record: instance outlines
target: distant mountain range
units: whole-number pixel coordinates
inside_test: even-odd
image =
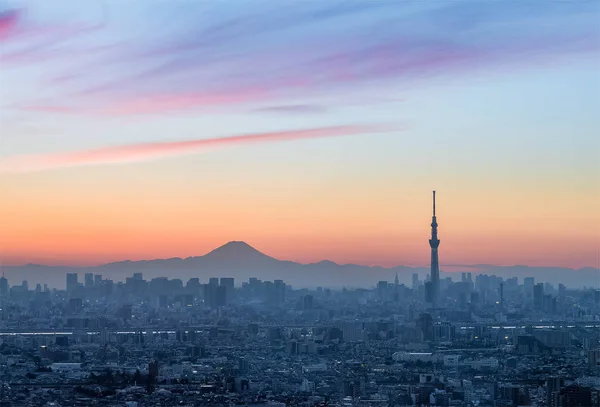
[[[415,267],[399,266],[388,268],[349,264],[341,265],[331,261],[324,261],[308,264],[279,260],[262,253],[244,242],[232,241],[202,256],[138,261],[121,261],[93,267],[63,267],[28,264],[23,266],[5,267],[3,270],[11,285],[19,284],[26,279],[30,286],[39,283],[58,288],[65,288],[65,273],[69,272],[102,274],[104,278],[121,281],[137,272],[143,273],[145,279],[160,277],[179,278],[186,282],[188,278],[197,277],[204,281],[211,277],[234,277],[238,283],[254,276],[263,280],[281,279],[295,287],[371,287],[381,280],[393,281],[397,272],[401,283],[410,284],[413,273],[418,273],[422,280],[429,271],[427,267]],[[517,276],[522,283],[522,278],[529,276],[534,277],[538,282],[563,283],[569,287],[600,287],[600,269],[594,268],[575,269],[555,267],[473,265],[469,267],[473,274],[473,279],[478,274],[493,274],[506,278]],[[444,273],[442,268],[442,276],[456,276],[456,273]]]

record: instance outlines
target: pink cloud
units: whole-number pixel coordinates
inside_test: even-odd
[[[254,109],[254,111],[258,112],[275,113],[292,114],[319,113],[323,113],[328,110],[323,106],[307,104],[296,104],[294,105],[288,105],[270,106]]]
[[[0,41],[5,39],[10,36],[18,22],[19,21],[20,13],[18,10],[8,10],[0,14]]]
[[[4,64],[11,63],[37,63],[56,58],[63,57],[71,58],[75,54],[89,54],[112,49],[114,45],[108,46],[92,47],[88,46],[77,49],[67,49],[51,50],[50,48],[58,43],[101,30],[106,28],[107,12],[103,6],[101,21],[96,23],[68,23],[48,25],[42,25],[24,20],[24,14],[22,10],[12,9],[0,14],[0,42],[12,42],[17,45],[22,45],[24,41],[27,46],[19,47],[13,51],[0,53],[0,61]]]
[[[103,60],[83,61],[84,66],[69,68],[67,72],[58,72],[48,84],[64,94],[56,98],[57,106],[72,100],[73,107],[52,107],[53,103],[37,101],[31,110],[111,116],[167,113],[201,107],[225,107],[264,102],[280,107],[296,98],[391,81],[411,81],[441,75],[450,77],[513,67],[519,68],[527,62],[579,53],[598,52],[597,27],[589,6],[563,5],[542,10],[532,7],[512,7],[455,3],[413,10],[378,2],[378,6],[334,1],[326,6],[300,6],[294,9],[275,7],[259,11],[252,9],[230,12],[218,7],[216,15],[206,15],[203,6],[172,10],[184,18],[176,30],[159,26],[155,20],[147,38],[132,37],[117,46],[82,45],[82,49],[67,56],[102,53]],[[60,24],[47,27],[25,27],[20,23],[14,30],[33,34],[47,32],[28,47],[0,57],[4,62],[29,63],[66,56],[67,50],[48,46],[67,37],[78,37],[82,31],[104,27],[103,23],[93,26]],[[564,7],[573,25],[568,31],[559,24],[547,24],[566,18],[557,10]],[[359,22],[351,18],[346,26],[338,18],[373,12]],[[0,17],[0,26],[13,27],[16,16]],[[304,35],[299,36],[289,28],[308,25]],[[545,30],[531,30],[531,25],[540,23]],[[202,15],[203,23],[198,23],[193,14]],[[335,25],[328,24],[328,19],[336,19]]]
[[[217,138],[201,139],[172,142],[161,142],[127,145],[63,153],[14,156],[0,159],[0,172],[30,172],[65,167],[144,161],[179,155],[202,152],[214,148],[260,143],[341,136],[378,132],[386,132],[402,128],[398,126],[348,125],[298,130],[294,130],[233,136]]]
[[[255,88],[249,88],[235,92],[231,91],[227,92],[180,94],[169,94],[135,98],[112,104],[110,107],[100,109],[98,112],[103,115],[118,115],[151,114],[196,107],[232,104],[236,104],[254,100],[264,97],[267,93],[267,89]]]

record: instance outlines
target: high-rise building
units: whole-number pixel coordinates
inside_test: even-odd
[[[305,295],[303,298],[303,309],[306,310],[312,310],[313,308],[313,296],[311,295]]]
[[[225,300],[227,304],[229,304],[233,301],[234,295],[234,289],[235,285],[234,282],[234,278],[228,277],[222,277],[220,280],[220,286],[226,287],[225,288],[225,295],[226,299]]]
[[[68,294],[70,294],[74,292],[78,286],[78,277],[77,273],[67,273],[66,276],[66,290]]]
[[[530,302],[532,301],[533,297],[533,293],[534,289],[535,281],[534,277],[525,277],[523,281],[523,286],[525,298]]]
[[[386,281],[379,281],[377,285],[377,289],[378,297],[381,301],[385,301],[387,300],[388,292],[388,282]]]
[[[283,304],[285,301],[285,297],[286,285],[284,281],[282,280],[274,280],[273,282],[274,286],[277,304]]]
[[[233,288],[234,286],[234,278],[228,277],[224,277],[220,278],[220,285],[221,285]]]
[[[412,276],[412,288],[413,290],[417,290],[419,286],[419,277],[418,273],[413,273]]]
[[[215,303],[217,307],[220,307],[228,305],[227,298],[228,287],[224,285],[221,285],[216,287],[215,292]]]
[[[93,273],[86,273],[85,276],[85,287],[88,288],[93,287],[94,285],[94,278]]]
[[[543,310],[544,298],[544,285],[541,283],[539,283],[534,286],[533,295],[534,309],[541,311]]]
[[[438,239],[437,230],[438,225],[436,217],[436,192],[433,190],[433,213],[431,227],[431,238],[429,242],[431,249],[431,292],[430,296],[431,302],[435,305],[438,301],[440,287],[439,274],[439,267],[438,248],[441,241]]]
[[[588,350],[588,368],[593,370],[597,370],[598,373],[600,373],[600,349],[595,349],[591,350]]]
[[[8,280],[3,276],[1,277],[0,278],[0,319],[3,320],[5,315],[4,312],[4,302],[9,292],[9,287]]]
[[[336,328],[339,328],[342,332],[342,337],[344,342],[359,342],[364,341],[365,337],[364,323],[359,321],[340,321],[335,324]]]
[[[432,316],[428,312],[420,315],[416,325],[421,329],[424,341],[434,341],[434,328]]]
[[[5,277],[0,277],[0,294],[2,297],[3,298],[8,295],[9,290],[9,286],[8,281]]]
[[[96,286],[100,286],[102,283],[102,276],[101,274],[98,274],[94,275],[94,285]]]
[[[560,377],[548,377],[546,381],[546,396],[547,398],[546,405],[550,407],[560,407],[559,397],[560,395],[560,391],[564,384],[564,379]]]
[[[217,292],[218,284],[210,283],[209,281],[209,284],[207,284],[203,285],[204,302],[207,307],[213,308],[217,308]]]

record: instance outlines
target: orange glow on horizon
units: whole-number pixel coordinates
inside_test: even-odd
[[[197,256],[202,255],[231,240],[242,240],[271,257],[307,263],[328,260],[343,264],[427,266],[429,262],[429,239],[431,216],[430,193],[403,179],[367,179],[335,180],[335,184],[310,182],[299,176],[268,174],[259,181],[251,176],[214,174],[208,183],[187,184],[180,179],[151,179],[144,176],[143,166],[133,170],[114,169],[65,171],[58,176],[48,173],[1,179],[8,199],[0,200],[0,248],[4,264],[95,265],[115,261]],[[598,197],[585,191],[568,194],[551,190],[532,191],[512,184],[509,190],[495,189],[483,194],[467,187],[438,189],[438,218],[441,243],[440,258],[442,264],[478,264],[583,267],[600,267],[598,250],[600,219],[595,210]],[[545,199],[546,205],[534,208],[526,203]]]

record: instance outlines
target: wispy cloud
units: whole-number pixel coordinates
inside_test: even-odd
[[[12,173],[37,171],[65,167],[119,163],[153,160],[165,157],[202,152],[211,149],[229,147],[248,144],[307,139],[363,134],[401,130],[403,126],[379,126],[350,125],[346,126],[339,126],[243,135],[215,138],[189,140],[173,142],[161,142],[127,145],[64,153],[16,156],[0,159],[0,172],[7,172]]]
[[[270,106],[254,109],[254,111],[259,112],[273,113],[284,114],[312,114],[325,113],[328,109],[323,106],[318,105],[302,104],[298,104],[294,105],[290,105]]]
[[[101,19],[95,22],[63,21],[51,23],[41,22],[28,17],[27,9],[8,9],[0,12],[0,62],[6,67],[16,64],[25,65],[44,62],[52,59],[71,58],[75,54],[92,54],[107,50],[105,46],[99,47],[88,43],[74,47],[57,47],[60,43],[80,41],[84,35],[100,31],[106,28],[108,20],[108,11],[102,2],[97,3],[101,8]]]
[[[507,63],[520,67],[541,57],[568,56],[578,53],[598,53],[600,32],[597,22],[600,12],[599,2],[551,2],[535,3],[490,1],[484,3],[472,1],[420,3],[385,1],[357,2],[334,1],[323,3],[302,2],[286,7],[266,1],[258,1],[250,6],[239,2],[238,7],[208,6],[203,2],[160,4],[166,16],[162,22],[155,14],[143,24],[149,35],[129,38],[127,51],[104,49],[105,59],[57,73],[47,85],[60,87],[65,94],[53,101],[31,101],[31,105],[44,106],[50,111],[104,115],[166,114],[172,111],[217,106],[224,107],[258,102],[284,106],[290,99],[318,92],[335,92],[373,82],[411,80],[416,77],[467,75],[475,69],[499,69]],[[32,48],[16,59],[45,54]],[[176,28],[171,24],[175,17],[179,23]],[[72,106],[64,106],[63,100],[69,100]],[[10,19],[6,19],[6,27],[11,27]],[[110,11],[118,14],[119,7]]]

